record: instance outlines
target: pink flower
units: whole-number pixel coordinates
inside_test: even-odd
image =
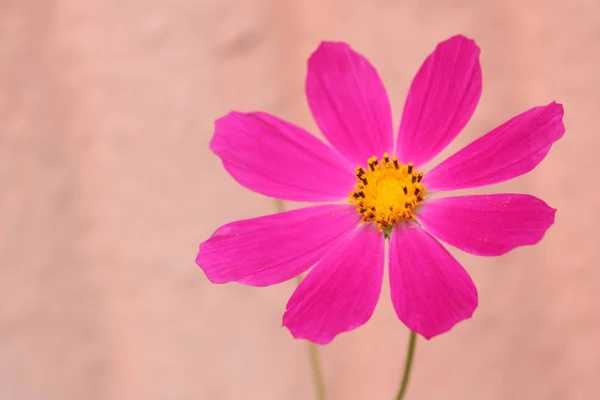
[[[478,304],[478,292],[468,273],[435,238],[474,255],[498,256],[520,246],[537,244],[554,221],[555,210],[536,197],[523,194],[472,195],[440,198],[431,193],[491,185],[517,177],[535,168],[564,133],[562,106],[554,102],[519,114],[424,173],[418,170],[443,150],[469,122],[480,97],[483,84],[477,44],[462,36],[455,36],[439,44],[418,71],[410,88],[394,148],[391,108],[382,82],[374,66],[344,43],[323,42],[308,61],[306,88],[308,102],[315,120],[331,147],[297,126],[261,112],[246,113],[232,112],[217,121],[211,148],[234,179],[247,188],[264,195],[283,200],[309,202],[335,202],[226,224],[201,244],[196,261],[212,283],[237,282],[253,286],[267,286],[286,281],[313,267],[289,299],[282,322],[294,336],[325,345],[340,333],[357,328],[369,320],[380,297],[384,268],[385,238],[389,238],[389,276],[393,308],[407,327],[428,339],[451,329],[456,323],[471,317]]]

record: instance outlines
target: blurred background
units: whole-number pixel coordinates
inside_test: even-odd
[[[280,321],[294,281],[261,290],[233,284],[212,286],[194,262],[198,244],[225,222],[275,212],[274,202],[236,185],[208,149],[215,119],[232,110],[270,112],[317,132],[304,98],[305,61],[322,39],[346,41],[369,58],[378,69],[389,91],[397,125],[411,77],[438,42],[460,32],[475,39],[482,49],[484,92],[471,124],[442,157],[524,110],[556,100],[565,104],[567,133],[541,165],[529,175],[484,191],[533,193],[558,209],[556,223],[538,246],[517,249],[500,258],[481,258],[453,252],[472,275],[479,289],[480,305],[474,317],[432,341],[419,340],[409,399],[514,399],[596,399],[600,390],[600,214],[598,185],[600,78],[600,2],[593,0],[548,1],[410,0],[172,0],[0,0],[0,400],[274,399],[309,400],[314,396],[305,342],[293,340]],[[372,321],[322,348],[322,362],[330,399],[392,399],[398,387],[408,334],[391,307],[387,286]]]

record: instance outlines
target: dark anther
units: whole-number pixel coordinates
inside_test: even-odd
[[[367,211],[365,208],[360,208],[360,213],[363,214]]]
[[[359,196],[363,198],[365,198],[365,194],[361,191],[357,193],[359,194]]]
[[[419,188],[415,188],[414,195],[418,195],[420,191],[420,189]]]
[[[385,156],[384,159],[387,164],[389,161],[389,157]]]
[[[395,168],[398,169],[399,167],[399,165],[397,159],[394,159],[393,162]]]
[[[359,177],[363,175],[364,173],[365,175],[365,172],[363,168],[362,167],[358,169],[358,171],[357,176]]]
[[[372,207],[371,208],[372,211],[376,211],[376,207],[374,206]]]
[[[412,183],[416,183],[415,182],[417,178],[417,177],[413,175],[411,181]]]
[[[405,195],[407,195],[408,191],[407,192],[407,188],[408,187],[404,186],[402,188],[404,192]]]
[[[358,193],[355,192],[352,194],[354,198],[358,199],[360,196]]]
[[[417,178],[417,181],[420,182],[421,182],[422,177],[423,179],[423,175],[424,174],[420,173]]]
[[[407,202],[405,204],[405,208],[407,208],[411,207],[411,204]]]
[[[412,174],[413,166],[414,165],[410,164],[408,166],[408,174]]]
[[[374,164],[373,163],[369,163],[369,168],[372,170],[370,171],[374,171]]]
[[[363,184],[363,185],[367,185],[367,183],[368,183],[366,178],[363,178],[359,177],[359,178]]]
[[[373,162],[374,165],[378,165],[378,161],[376,158]]]
[[[374,218],[375,217],[374,213],[370,212],[368,216],[370,218]]]

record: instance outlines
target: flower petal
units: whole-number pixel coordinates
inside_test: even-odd
[[[472,116],[480,98],[482,89],[482,75],[479,60],[480,49],[473,40],[459,35],[440,43],[422,65],[412,82],[405,105],[399,131],[396,153],[402,162],[413,162],[416,168],[423,165],[438,154],[460,133]]]
[[[478,297],[476,288],[468,273],[436,239],[412,222],[396,225],[392,233],[390,243],[390,277],[392,303],[397,314],[407,327],[428,339],[450,330],[456,323],[471,317],[478,304]]]
[[[294,292],[287,305],[283,319],[283,323],[290,331],[295,338],[304,338],[319,344],[327,344],[338,334],[355,329],[368,321],[372,315],[380,295],[383,275],[384,245],[384,236],[370,224],[362,226],[342,241],[311,271]]]
[[[508,180],[529,172],[539,164],[545,157],[553,144],[563,136],[565,129],[562,119],[564,113],[562,105],[553,102],[546,106],[535,107],[513,118],[465,147],[425,174],[423,182],[427,189],[441,191],[470,188],[488,185]]]
[[[441,198],[437,198],[425,201],[417,210],[417,216],[419,221],[432,235],[453,246],[472,254],[486,256],[498,256],[520,246],[536,244],[542,239],[546,231],[553,223],[556,210],[550,207],[543,201],[533,196],[518,194],[496,194],[494,195],[477,195]]]
[[[331,201],[346,198],[355,183],[354,166],[346,161],[341,155],[301,128],[270,115],[258,112],[245,114],[237,112],[233,112],[215,122],[215,133],[210,145],[212,151],[222,159],[224,166],[234,179],[247,188],[262,194],[284,200],[299,201]]]
[[[385,152],[393,152],[393,133],[391,108],[385,88],[376,70],[365,57],[352,50],[348,44],[333,42],[323,42],[309,59],[306,86],[307,99],[314,118],[322,132],[332,145],[349,160],[354,164],[364,165],[370,156],[380,156]]]
[[[328,252],[337,243],[359,225],[360,216],[351,205],[324,205],[295,210],[267,216],[230,223],[218,229],[211,238],[201,244],[195,261],[203,270],[212,283],[225,283],[233,281],[252,286],[268,286],[288,280],[300,274],[312,266]]]

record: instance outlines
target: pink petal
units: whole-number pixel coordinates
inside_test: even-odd
[[[314,118],[324,135],[335,148],[354,164],[364,165],[370,156],[380,156],[385,152],[393,152],[393,137],[391,109],[385,88],[376,70],[365,57],[352,50],[350,46],[344,43],[323,42],[309,59],[306,86],[307,99]]]
[[[265,113],[246,113],[233,112],[215,122],[215,133],[210,145],[212,151],[221,158],[225,167],[232,177],[242,185],[256,192],[283,200],[300,201],[326,201],[339,200],[347,197],[355,182],[354,167],[338,153],[301,128]]]
[[[563,106],[554,102],[546,106],[535,107],[517,116],[480,138],[476,140],[441,163],[424,176],[424,185],[430,190],[443,191],[476,187],[488,185],[508,180],[529,172],[543,160],[551,148],[552,144],[562,137],[565,131],[565,127],[562,121],[563,113]]]
[[[520,246],[536,244],[542,239],[546,231],[553,223],[556,210],[550,207],[543,201],[530,195],[512,194],[497,194],[495,195],[477,195],[431,199],[424,202],[417,210],[417,215],[420,223],[432,234],[443,241],[466,252],[473,254],[485,256],[498,256]]]
[[[382,282],[384,253],[384,237],[370,224],[361,227],[342,241],[311,271],[294,292],[287,305],[283,319],[283,323],[290,331],[295,338],[304,338],[319,344],[327,344],[338,334],[355,329],[368,321],[372,315],[380,295]]]
[[[212,283],[225,283],[233,281],[253,286],[268,286],[288,280],[307,270],[319,260],[337,243],[359,225],[360,217],[352,205],[324,205],[290,211],[282,213],[230,223],[218,229],[211,238],[201,244],[196,262],[203,270]]]
[[[471,317],[478,304],[478,297],[476,287],[468,274],[462,267],[438,241],[413,222],[396,225],[390,240],[390,278],[392,303],[398,316],[408,328],[429,339],[451,329],[456,323]]]
[[[405,163],[412,161],[416,167],[423,165],[442,151],[461,131],[471,118],[480,98],[482,89],[482,75],[479,60],[480,49],[474,41],[463,36],[454,36],[438,45],[432,54],[427,58],[414,78],[405,104],[399,132],[396,155]]]

